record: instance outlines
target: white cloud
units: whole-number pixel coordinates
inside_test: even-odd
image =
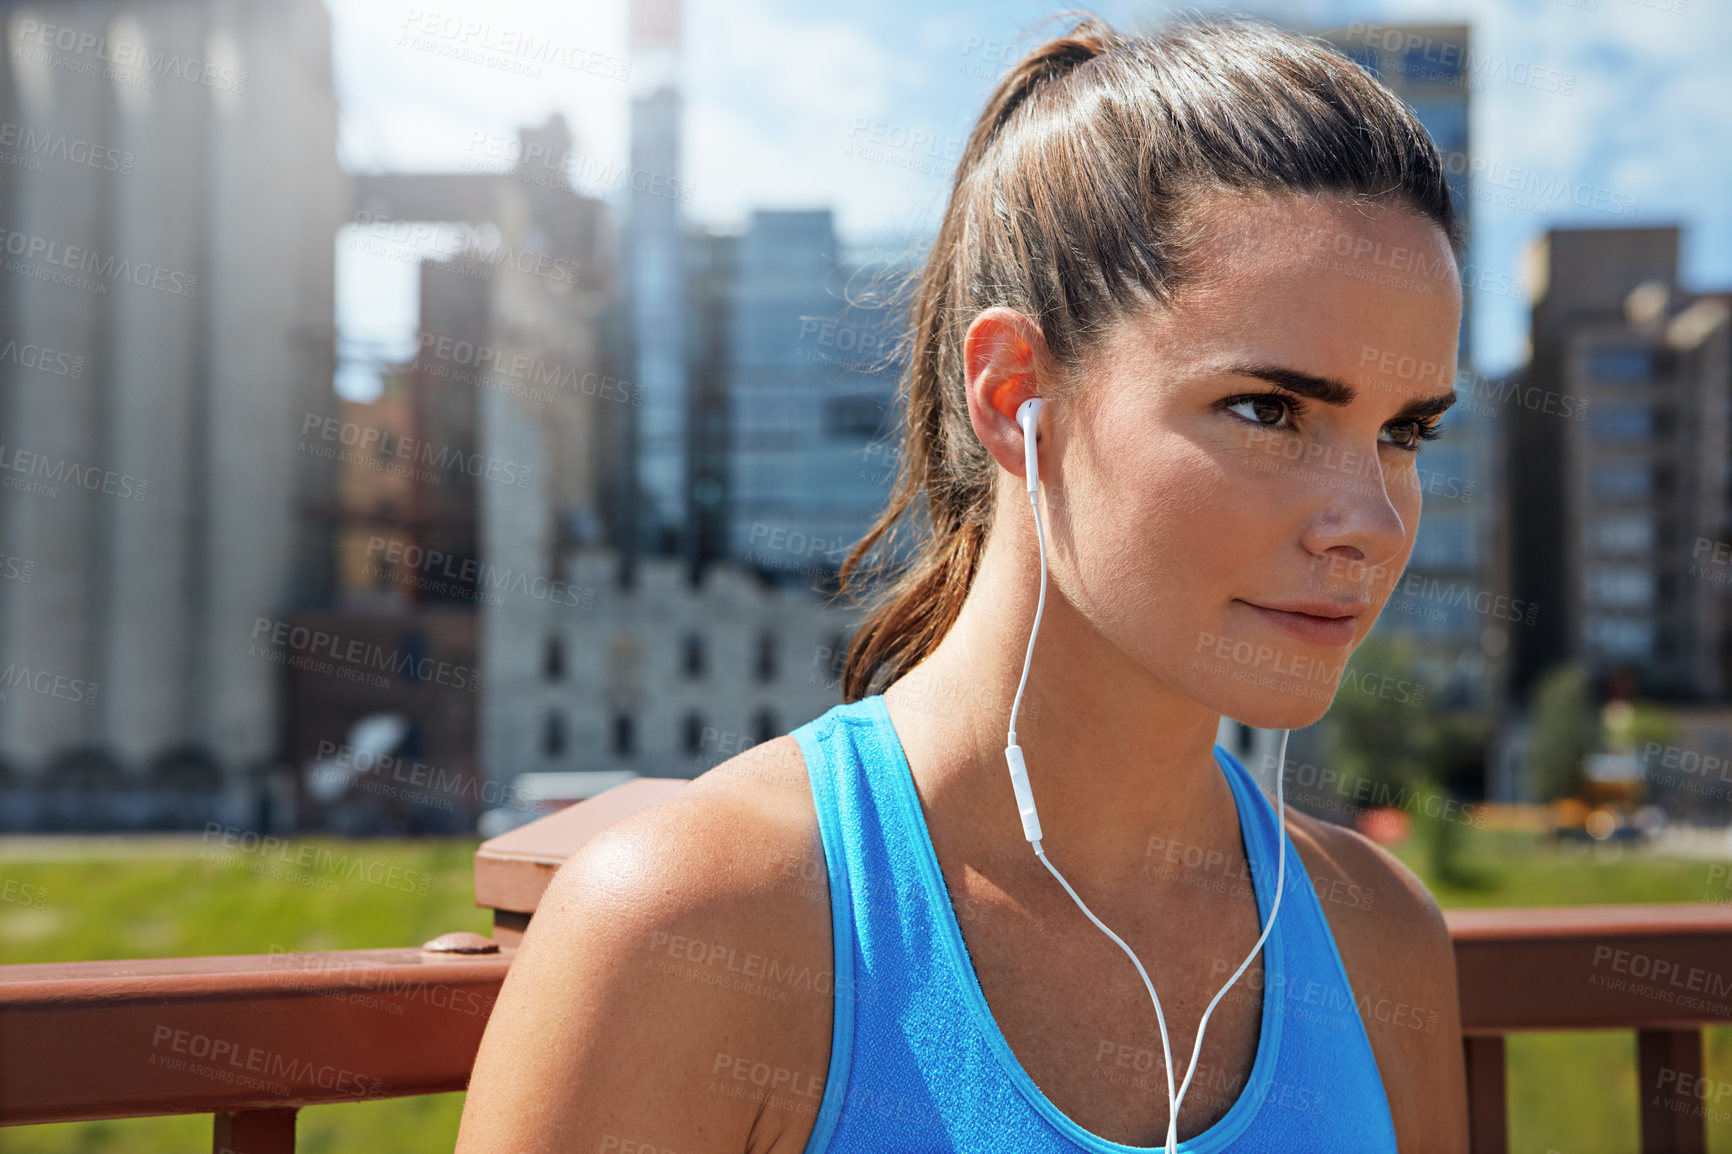
[[[442,3],[436,8],[372,0],[326,0],[333,13],[338,91],[342,109],[340,157],[351,170],[454,171],[470,156],[474,133],[515,135],[521,126],[542,123],[553,110],[562,111],[585,149],[605,153],[614,163],[625,159],[629,82],[612,70],[614,62],[627,61],[622,3],[572,5],[544,0],[497,0]],[[526,59],[511,49],[530,33],[569,60],[589,62],[590,68],[563,67],[545,59]]]

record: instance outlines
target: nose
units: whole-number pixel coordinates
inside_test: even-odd
[[[1323,467],[1314,469],[1309,483],[1314,499],[1301,531],[1301,543],[1314,556],[1352,565],[1354,571],[1364,566],[1375,576],[1383,573],[1383,567],[1402,555],[1408,544],[1409,525],[1393,497],[1413,489],[1412,484],[1403,484],[1401,471],[1388,466],[1375,452],[1368,456],[1359,454],[1354,467]],[[1418,502],[1403,502],[1413,506],[1409,515],[1417,520]]]

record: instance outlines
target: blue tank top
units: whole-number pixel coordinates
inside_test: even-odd
[[[1081,1127],[1047,1098],[1022,1067],[994,1021],[967,951],[900,741],[880,693],[833,709],[793,731],[805,758],[827,863],[834,941],[834,1012],[831,1057],[806,1154],[863,1154],[891,1150],[1015,1154],[1165,1150],[1112,1142]],[[1396,1139],[1386,1093],[1340,956],[1302,862],[1289,840],[1283,906],[1263,947],[1264,978],[1260,1034],[1252,1072],[1227,1113],[1200,1134],[1180,1139],[1179,1151],[1195,1153],[1280,1154],[1331,1149],[1396,1154]],[[1263,926],[1271,909],[1276,876],[1274,808],[1244,766],[1218,745],[1214,751],[1232,788]],[[1153,1101],[1165,1101],[1165,1063],[1158,1051],[1145,1072]],[[1206,1091],[1200,1065],[1185,1098]],[[1183,1080],[1189,1045],[1175,1059],[1175,1078]],[[1249,968],[1233,989],[1251,989]]]

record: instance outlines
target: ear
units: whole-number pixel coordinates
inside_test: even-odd
[[[1015,415],[1022,402],[1045,393],[1043,378],[1051,373],[1043,339],[1036,325],[1024,315],[1008,307],[994,306],[977,315],[966,332],[963,349],[967,400],[971,422],[978,438],[1002,468],[1019,478],[1026,478],[1023,434]]]

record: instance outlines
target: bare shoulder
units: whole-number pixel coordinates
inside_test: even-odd
[[[1377,924],[1379,933],[1396,938],[1414,933],[1447,935],[1447,929],[1435,899],[1421,879],[1391,852],[1352,828],[1329,822],[1295,810],[1288,810],[1287,831],[1313,875],[1313,882],[1326,908],[1332,903],[1378,915],[1359,920]],[[1333,882],[1357,886],[1358,893],[1342,896]]]
[[[758,745],[705,774],[669,799],[624,818],[587,841],[557,872],[531,921],[487,1029],[473,1074],[458,1148],[461,1153],[528,1148],[522,1141],[558,1137],[549,1148],[607,1148],[608,1139],[673,1150],[799,1151],[810,1134],[828,1067],[831,1013],[831,927],[826,874],[808,863],[824,858],[803,759],[791,736]]]
[[[1289,810],[1287,826],[1339,950],[1387,1092],[1401,1148],[1467,1151],[1466,1087],[1455,958],[1447,924],[1436,900],[1420,878],[1391,852],[1355,830]]]
[[[779,897],[787,859],[802,860],[821,849],[814,806],[799,745],[791,736],[781,736],[753,747],[706,772],[671,797],[615,823],[581,847],[560,873],[582,874],[629,866],[628,877],[655,876],[665,883],[679,883],[659,895],[643,894],[646,899],[711,910],[717,900],[748,902]]]
[[[1435,899],[1421,879],[1392,853],[1357,831],[1298,812],[1288,813],[1288,832],[1304,863],[1362,1006],[1367,995],[1404,995],[1406,1001],[1429,1017],[1444,1015],[1443,1001],[1454,1002],[1454,955],[1446,923]]]
[[[828,929],[827,892],[816,896],[788,883],[798,880],[824,882],[808,865],[814,856],[823,861],[814,805],[797,741],[785,736],[760,744],[715,767],[666,800],[625,817],[588,841],[562,866],[532,922],[532,931],[549,938],[571,907],[608,903],[622,919],[619,924],[652,929],[654,933],[682,931],[749,935],[757,946],[798,948],[808,928]]]

